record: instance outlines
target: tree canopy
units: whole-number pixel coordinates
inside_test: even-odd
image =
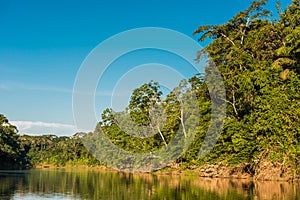
[[[223,162],[234,165],[244,163],[249,163],[254,174],[259,169],[263,160],[268,160],[281,168],[282,172],[289,170],[300,173],[300,22],[300,0],[294,0],[283,12],[278,4],[279,19],[271,20],[271,12],[265,9],[266,0],[260,0],[252,3],[248,9],[239,13],[223,25],[207,25],[198,27],[193,33],[202,41],[210,39],[211,43],[198,52],[196,59],[200,60],[204,56],[209,55],[208,64],[204,74],[196,74],[188,80],[184,80],[168,94],[163,95],[157,82],[151,81],[142,85],[133,91],[128,107],[124,111],[114,112],[111,108],[107,108],[102,114],[102,119],[96,127],[94,132],[87,136],[103,134],[115,145],[128,152],[153,152],[162,148],[167,149],[180,129],[186,139],[195,134],[192,143],[179,143],[188,147],[184,153],[175,161],[187,167],[209,163]],[[18,137],[16,127],[12,126],[4,116],[0,114],[0,162],[4,165],[11,163],[24,164],[28,160],[35,164],[44,162],[57,164],[76,163],[97,163],[84,147],[82,141],[77,137],[70,138],[47,136],[31,137],[27,136]],[[217,99],[226,103],[227,107],[223,130],[216,144],[209,140],[204,145],[214,145],[212,151],[204,157],[199,157],[199,152],[202,148],[203,142],[210,126],[218,121],[212,121],[212,105],[216,99],[211,93],[208,82],[210,74],[214,73],[211,63],[217,67],[223,79],[226,90],[226,98]],[[100,147],[93,146],[89,149],[92,153],[99,148],[105,151],[105,146]],[[192,92],[196,97],[196,103],[192,102],[190,96]],[[185,124],[197,124],[195,131]],[[118,156],[111,154],[107,159]]]

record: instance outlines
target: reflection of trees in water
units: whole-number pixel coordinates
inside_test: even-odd
[[[16,191],[24,194],[28,193],[41,195],[42,196],[54,194],[62,194],[81,199],[161,199],[246,199],[251,199],[255,198],[260,199],[295,199],[299,193],[299,185],[285,182],[254,182],[247,180],[213,179],[188,176],[157,175],[147,174],[133,174],[117,172],[89,171],[79,171],[75,172],[59,170],[48,171],[38,170],[33,170],[28,173],[0,174],[0,199],[11,199]]]
[[[0,174],[0,199],[3,200],[8,200],[12,199],[13,196],[15,191],[18,189],[18,185],[24,181],[24,177],[23,174],[13,174],[7,173],[6,175],[4,174]]]

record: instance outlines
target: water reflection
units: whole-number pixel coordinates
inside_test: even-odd
[[[11,199],[68,199],[126,199],[151,199],[155,200],[166,199],[206,199],[204,200],[214,199],[300,199],[299,184],[283,182],[254,182],[247,180],[213,179],[194,177],[196,176],[183,176],[159,175],[144,174],[140,175],[117,172],[99,171],[83,171],[43,170],[33,170],[29,171],[4,171],[0,172],[0,199],[6,200]]]

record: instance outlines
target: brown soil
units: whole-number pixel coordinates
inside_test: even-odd
[[[223,164],[222,162],[214,164],[206,164],[199,167],[199,166],[190,167],[190,169],[184,169],[178,164],[172,165],[168,168],[154,172],[155,174],[168,175],[196,175],[200,177],[213,178],[222,178],[245,179],[250,179],[262,181],[300,181],[300,174],[295,173],[294,167],[288,166],[283,167],[281,164],[272,162],[266,159],[259,162],[255,168],[256,169],[252,169],[249,163],[243,163],[239,165],[235,166],[231,166],[227,164]],[[64,169],[87,170],[100,170],[117,171],[103,166],[91,166],[93,167],[82,165],[78,166],[70,165],[64,166],[60,166],[45,164],[43,165],[36,165],[35,168],[40,169]]]
[[[297,174],[292,166],[284,166],[279,163],[274,163],[267,159],[259,162],[255,167],[251,167],[250,163],[243,163],[239,165],[235,166],[231,166],[227,164],[220,163],[212,164],[206,164],[199,167],[193,167],[187,171],[192,171],[192,174],[196,174],[201,177],[218,178],[223,178],[246,179],[250,179],[262,181],[300,181],[300,174]],[[169,170],[160,173],[166,173],[173,174],[184,173],[188,170],[180,170],[180,166],[171,166]]]

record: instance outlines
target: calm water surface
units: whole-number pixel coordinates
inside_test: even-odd
[[[177,199],[190,200],[204,199],[202,200],[229,199],[235,200],[244,199],[285,199],[287,200],[300,199],[300,185],[295,183],[277,182],[253,182],[245,180],[214,179],[200,178],[195,176],[155,175],[146,174],[138,175],[118,172],[98,171],[77,171],[51,170],[31,170],[27,171],[0,171],[0,200],[8,200],[12,199],[17,200],[57,199],[76,200],[88,199],[137,200],[149,199],[158,200],[162,200],[166,199],[175,200]]]

